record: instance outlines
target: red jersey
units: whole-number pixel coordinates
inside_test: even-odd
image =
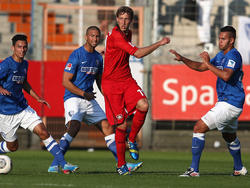
[[[134,46],[131,43],[132,33],[129,29],[128,35],[126,35],[116,26],[111,30],[113,31],[108,33],[106,40],[106,48],[105,53],[104,68],[102,78],[102,80],[111,80],[115,81],[119,80],[122,81],[132,77],[129,65],[129,56],[134,54],[137,50],[138,48]]]

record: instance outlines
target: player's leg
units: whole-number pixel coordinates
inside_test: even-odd
[[[66,132],[61,138],[59,142],[60,149],[64,152],[62,153],[65,154],[74,138],[77,134],[79,131],[81,126],[81,122],[83,118],[86,106],[86,100],[79,98],[73,97],[68,99],[64,102],[65,116],[65,124],[67,128]],[[48,167],[48,172],[57,172],[58,166],[59,165],[56,159],[54,159],[51,164],[49,168]]]
[[[24,129],[28,129],[38,135],[39,137],[42,141],[49,152],[55,157],[62,168],[64,173],[70,173],[70,172],[75,170],[79,168],[78,167],[73,165],[67,164],[67,163],[64,159],[63,153],[61,151],[59,147],[59,145],[52,137],[48,132],[45,126],[40,118],[32,108],[28,106],[28,107],[19,114],[21,116],[18,118],[22,119],[22,122],[20,122],[20,126],[24,128]]]
[[[192,162],[190,166],[187,171],[183,174],[181,175],[182,177],[199,176],[199,164],[201,155],[204,148],[205,142],[205,133],[210,130],[215,129],[216,127],[220,130],[217,126],[219,124],[221,117],[223,117],[224,110],[224,106],[220,103],[218,103],[209,111],[195,124],[194,129],[192,141]]]
[[[192,138],[192,162],[190,166],[184,174],[180,175],[182,177],[198,177],[199,175],[199,165],[202,152],[204,148],[205,142],[205,133],[210,130],[209,129],[207,125],[201,120],[197,121],[194,127],[193,137]]]
[[[247,171],[243,165],[241,158],[241,149],[240,142],[236,135],[236,133],[230,133],[222,132],[222,135],[224,139],[227,143],[228,148],[231,155],[232,155],[234,162],[234,171],[233,175],[237,176],[242,175],[246,175]]]
[[[131,129],[128,138],[128,143],[130,154],[130,155],[134,160],[138,160],[139,156],[139,152],[137,147],[136,138],[137,135],[144,123],[147,113],[149,106],[147,99],[144,93],[134,80],[131,80],[127,89],[125,93],[125,96],[126,108],[130,116],[132,112],[135,112],[134,115],[132,122]]]
[[[224,106],[225,113],[223,123],[220,128],[222,132],[222,135],[224,139],[227,143],[228,149],[233,158],[234,162],[234,171],[233,175],[237,176],[242,175],[246,175],[247,171],[245,167],[243,166],[241,158],[241,147],[240,142],[238,138],[236,133],[238,126],[238,122],[237,120],[240,115],[242,111],[242,109],[238,108],[227,103],[225,103]]]
[[[127,175],[129,171],[127,166],[126,163],[125,157],[126,147],[126,129],[127,127],[126,122],[124,122],[116,127],[115,136],[116,145],[117,149],[118,162],[117,163],[117,172],[121,175]]]
[[[52,137],[48,132],[46,128],[43,123],[40,123],[34,127],[33,130],[34,133],[37,134],[44,144],[46,148],[55,158],[62,168],[63,172],[67,174],[68,173],[76,171],[78,168],[78,166],[69,164],[65,161],[63,153],[59,146],[59,145]],[[29,129],[32,130],[31,126],[30,125]]]
[[[125,175],[130,174],[130,173],[127,167],[125,158],[126,144],[126,129],[127,127],[126,122],[127,114],[125,111],[124,95],[123,94],[124,87],[124,83],[114,82],[102,82],[102,86],[105,102],[105,106],[106,114],[108,121],[111,126],[116,127],[115,134],[115,138],[117,154],[118,161],[117,164],[117,172],[121,175]]]
[[[81,124],[80,122],[76,120],[71,120],[73,121],[69,121],[66,126],[67,127],[67,131],[61,138],[59,142],[59,146],[62,151],[63,155],[66,153],[71,143],[79,131],[81,126]],[[48,172],[58,172],[58,168],[59,164],[56,158],[55,157],[51,164],[48,170]]]
[[[64,155],[67,151],[73,139],[75,138],[79,131],[81,126],[81,122],[77,120],[72,120],[68,122],[66,126],[67,126],[67,131],[62,137],[60,140],[60,149],[63,151]]]
[[[2,133],[1,134],[1,135],[3,139],[4,140],[0,142],[0,154],[3,154],[11,152],[15,152],[18,148],[18,142],[16,134],[15,135],[16,130],[11,130],[10,132],[6,134]]]
[[[3,134],[1,134],[3,139],[4,139],[4,140],[0,142],[0,154],[4,154],[6,153],[13,152],[17,151],[18,147],[18,139],[17,141],[16,137],[12,137],[15,139],[11,139],[11,137],[7,135],[3,136]]]
[[[117,154],[115,139],[114,129],[113,126],[110,125],[106,119],[101,120],[99,123],[96,124],[96,125],[99,130],[104,134],[104,138],[108,149],[111,151],[114,156],[116,161],[118,161]]]
[[[3,139],[4,140],[0,142],[0,154],[8,153],[9,152],[13,152],[17,150],[18,148],[18,142],[16,132],[18,130],[20,123],[19,116],[18,114],[12,115],[6,115],[0,114],[0,118],[1,132],[0,131],[1,136]]]

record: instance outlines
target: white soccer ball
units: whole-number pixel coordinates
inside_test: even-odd
[[[214,148],[219,148],[221,144],[220,141],[215,141],[214,144]]]
[[[10,158],[11,157],[9,157],[6,155],[0,155],[0,174],[6,174],[10,172],[12,168],[12,162]]]

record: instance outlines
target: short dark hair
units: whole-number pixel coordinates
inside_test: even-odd
[[[15,45],[18,40],[25,41],[27,42],[27,36],[23,34],[17,34],[14,36],[13,37],[11,40],[12,40],[12,45],[15,46]]]
[[[86,31],[86,36],[90,30],[96,30],[100,33],[98,34],[101,35],[101,33],[100,29],[96,26],[89,26]]]
[[[235,31],[234,27],[230,26],[225,26],[221,28],[220,31],[221,32],[229,32],[232,38],[233,37],[235,40],[236,38],[236,29]]]
[[[116,15],[117,19],[119,16],[120,15],[126,13],[130,16],[130,20],[133,20],[134,14],[133,10],[129,7],[127,6],[122,6],[117,10]]]

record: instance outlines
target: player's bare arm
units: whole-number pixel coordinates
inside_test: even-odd
[[[87,100],[89,100],[89,101],[95,98],[95,93],[93,92],[86,92],[82,90],[73,84],[71,80],[72,80],[73,76],[73,74],[68,72],[64,72],[63,75],[63,83],[62,83],[65,88],[71,92],[77,95],[82,96]]]
[[[228,81],[231,77],[232,76],[234,71],[231,69],[227,68],[223,69],[224,70],[219,69],[210,63],[210,58],[208,53],[204,51],[204,52],[201,53],[200,56],[202,58],[203,62],[203,64],[205,64],[209,70],[215,74],[215,75],[219,77],[225,81]]]
[[[134,56],[138,58],[141,58],[151,53],[155,50],[161,46],[165,45],[169,43],[170,43],[170,39],[169,37],[165,37],[163,38],[159,41],[149,46],[140,48],[134,53]]]
[[[101,82],[102,74],[98,74],[96,77],[96,81],[98,88],[102,94],[103,94],[101,86]]]
[[[190,68],[197,71],[201,71],[200,72],[208,70],[207,65],[203,64],[204,63],[194,61],[187,58],[179,54],[179,53],[172,49],[170,49],[169,52],[175,55],[175,58],[174,59],[178,61],[181,61]]]
[[[40,103],[42,103],[46,105],[50,108],[50,106],[48,102],[40,97],[32,88],[28,82],[29,81],[25,80],[23,85],[23,89],[30,95]]]
[[[10,97],[11,94],[12,93],[2,87],[1,85],[0,87],[0,94],[3,95],[9,95]]]

